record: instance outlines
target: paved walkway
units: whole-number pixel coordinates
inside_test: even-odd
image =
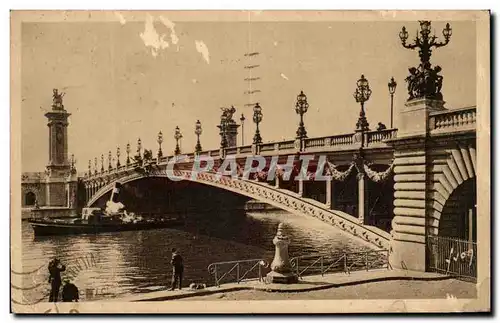
[[[371,283],[393,281],[437,281],[450,280],[450,277],[435,273],[419,272],[400,270],[394,270],[380,269],[382,270],[361,271],[351,272],[350,274],[340,273],[328,274],[323,276],[319,275],[309,276],[304,277],[296,284],[268,284],[254,280],[235,283],[224,284],[219,287],[211,287],[201,290],[193,290],[187,289],[171,291],[166,290],[147,293],[120,298],[111,299],[108,301],[162,301],[204,296],[221,293],[227,293],[245,290],[251,290],[264,292],[283,293],[293,293],[324,290],[337,287],[361,285]]]

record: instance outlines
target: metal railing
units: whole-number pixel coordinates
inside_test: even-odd
[[[338,272],[344,272],[350,274],[350,272],[355,271],[375,269],[391,269],[389,262],[389,250],[375,250],[373,251],[354,252],[335,254],[321,254],[300,256],[291,258],[290,260],[293,269],[299,278],[310,275],[314,275]]]
[[[389,263],[389,250],[372,250],[374,251],[352,252],[346,252],[338,254],[319,254],[299,256],[291,258],[290,261],[293,270],[299,278],[310,275],[314,275],[338,272],[344,272],[350,274],[349,272],[374,269],[392,269]],[[219,287],[222,283],[239,283],[242,281],[258,280],[259,282],[268,283],[264,276],[270,271],[268,262],[262,259],[252,259],[248,260],[242,260],[212,263],[208,266],[208,270],[214,279],[214,285]]]
[[[207,269],[212,276],[213,274],[215,286],[219,287],[221,283],[229,283],[233,282],[239,283],[244,280],[256,280],[263,281],[264,275],[264,269],[269,267],[269,265],[264,259],[252,259],[248,260],[241,260],[225,262],[219,262],[210,264]]]
[[[436,272],[466,280],[477,281],[477,243],[472,241],[468,241],[455,238],[435,236],[428,236],[427,245],[430,254],[429,265],[429,269]]]

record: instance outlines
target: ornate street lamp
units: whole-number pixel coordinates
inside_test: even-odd
[[[134,155],[134,160],[135,162],[142,163],[142,153],[141,155],[142,147],[142,142],[140,138],[138,138],[137,145],[137,149],[135,157]]]
[[[157,141],[159,145],[158,156],[158,160],[162,158],[163,154],[162,155],[162,150],[161,146],[163,142],[163,135],[161,131],[158,134]]]
[[[175,131],[174,137],[176,141],[175,155],[179,155],[181,152],[179,145],[179,140],[183,137],[178,126],[176,126]]]
[[[96,156],[94,159],[94,164],[95,174],[99,173],[98,172],[98,161]]]
[[[108,170],[111,170],[112,168],[112,154],[110,150],[108,153]]]
[[[137,146],[137,154],[140,158],[141,157],[142,143],[141,139],[139,138],[138,137]]]
[[[356,131],[364,133],[364,132],[369,130],[369,124],[367,121],[364,108],[364,103],[369,100],[372,92],[369,86],[368,80],[362,74],[361,77],[357,82],[357,87],[353,95],[356,101],[356,102],[360,103],[361,107],[360,115],[356,124]],[[364,144],[364,136],[362,133],[361,148]]]
[[[413,44],[407,44],[408,34],[404,25],[399,35],[403,47],[409,49],[419,48],[420,64],[418,68],[409,68],[410,74],[406,79],[408,86],[409,100],[420,98],[427,98],[431,99],[442,100],[441,90],[443,77],[437,74],[441,71],[441,66],[436,66],[432,70],[430,60],[432,52],[432,47],[437,48],[445,46],[449,43],[452,34],[452,30],[448,22],[443,30],[444,42],[439,42],[435,35],[430,36],[431,28],[431,21],[419,21],[420,25],[420,37],[417,33]]]
[[[296,113],[300,115],[300,121],[299,126],[296,133],[297,137],[296,138],[301,140],[307,138],[307,132],[304,126],[303,117],[304,115],[308,110],[309,105],[307,101],[307,97],[302,90],[298,96],[297,95],[297,100],[295,108]]]
[[[202,128],[201,123],[198,119],[195,125],[195,133],[197,137],[197,143],[195,147],[195,151],[198,155],[201,152],[202,148],[200,142],[200,136],[202,133]]]
[[[120,147],[117,147],[116,155],[117,157],[117,161],[116,166],[118,169],[121,165],[120,164]]]
[[[127,167],[130,163],[130,159],[129,156],[131,151],[130,144],[131,143],[127,143],[126,148],[127,157],[126,162]]]
[[[253,140],[253,144],[261,144],[262,140],[259,129],[259,124],[262,120],[263,116],[262,112],[262,108],[260,107],[259,103],[256,103],[253,109],[253,120],[256,125],[256,131]]]
[[[101,158],[101,172],[104,172],[104,156],[102,153]]]
[[[242,112],[240,119],[241,124],[242,136],[242,141],[241,145],[244,146],[244,121],[246,120]]]
[[[392,76],[391,79],[389,83],[388,82],[388,87],[391,98],[391,115],[390,124],[391,130],[393,127],[393,101],[394,95],[397,85],[397,84]]]
[[[92,176],[91,165],[91,160],[89,160],[88,167],[88,175],[89,177]]]

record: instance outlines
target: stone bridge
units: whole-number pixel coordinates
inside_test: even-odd
[[[225,190],[270,204],[293,213],[315,217],[355,237],[371,243],[377,248],[389,248],[392,266],[425,271],[429,255],[426,251],[426,240],[428,236],[445,235],[458,235],[475,230],[476,172],[476,107],[449,110],[445,109],[442,101],[420,99],[407,102],[401,112],[399,129],[359,132],[314,138],[309,138],[225,148],[186,154],[182,159],[180,155],[164,156],[117,165],[109,165],[108,169],[89,170],[83,181],[85,188],[87,206],[92,206],[109,193],[117,182],[123,184],[150,177],[168,177],[169,171],[183,181],[190,181]],[[262,156],[266,162],[266,168],[247,179],[241,177],[219,176],[212,172],[193,173],[192,166],[196,159],[209,156],[215,160],[215,170],[230,159],[234,159],[240,168],[248,157]],[[302,159],[312,156],[307,171],[309,178],[295,177],[287,181],[280,175],[279,168],[271,167],[273,158],[282,166],[290,155]],[[325,181],[314,181],[318,166],[324,166],[317,156],[324,156],[325,174],[331,176]],[[389,206],[382,214],[375,212],[380,204]],[[379,218],[389,219],[389,228],[380,223]],[[295,175],[301,167],[301,163],[294,165]],[[346,202],[349,197],[355,198]],[[269,177],[270,173],[277,175]]]

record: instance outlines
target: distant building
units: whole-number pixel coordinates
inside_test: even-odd
[[[63,93],[61,94],[54,88],[52,110],[45,114],[48,120],[49,136],[49,159],[45,172],[27,172],[23,173],[21,179],[22,217],[26,218],[33,214],[41,216],[63,217],[76,215],[76,210],[78,206],[78,177],[73,158],[68,160],[68,135],[67,137],[68,118],[71,114],[66,111],[62,102]]]

